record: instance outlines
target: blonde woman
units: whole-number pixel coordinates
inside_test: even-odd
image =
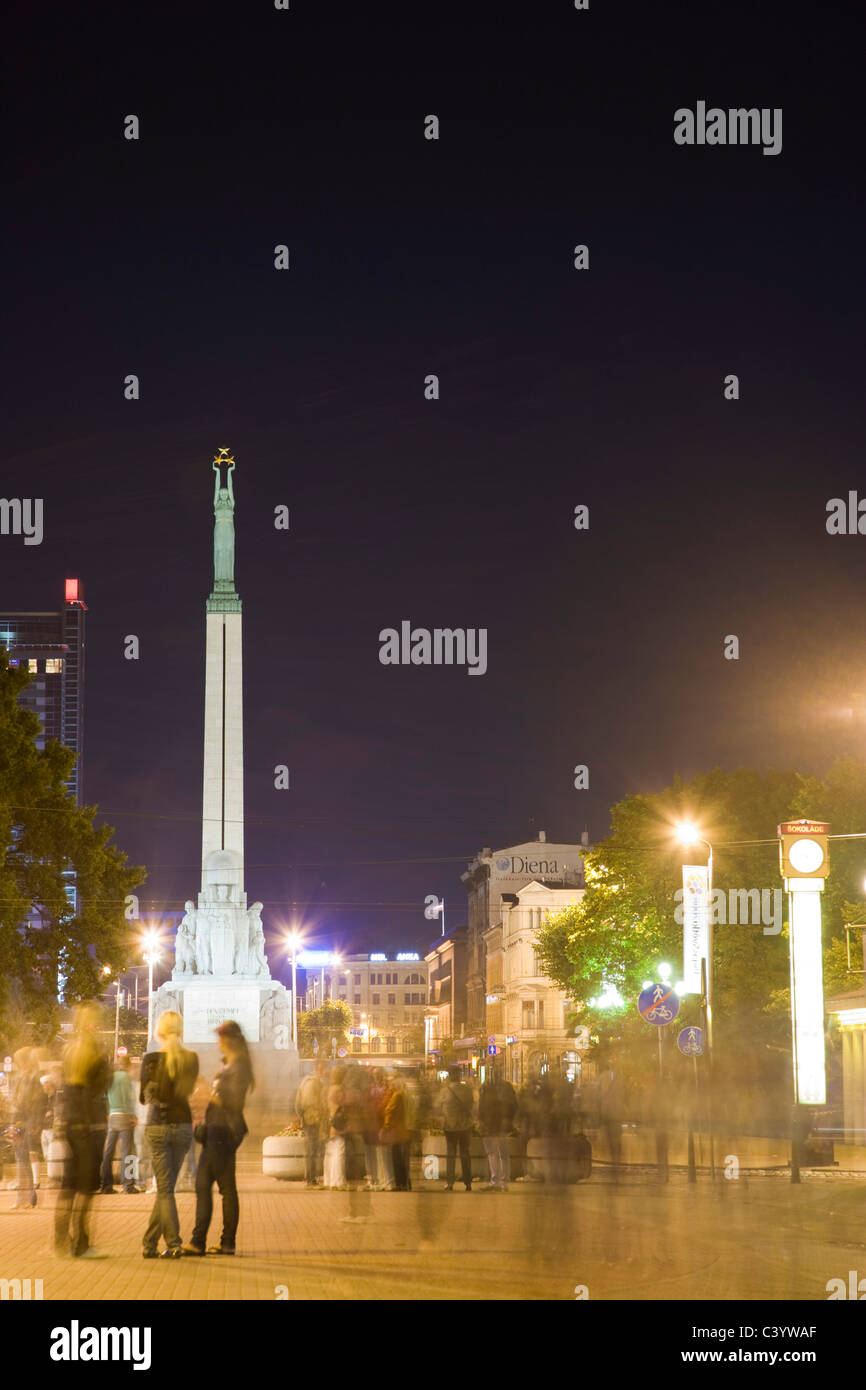
[[[88,1216],[93,1193],[99,1184],[99,1169],[107,1127],[107,1089],[110,1076],[109,1059],[100,1039],[101,1011],[98,1005],[88,1004],[77,1009],[72,1039],[63,1057],[61,1088],[55,1102],[55,1131],[66,1144],[62,1183],[55,1213],[55,1249],[58,1254],[89,1258],[101,1258],[89,1245]]]
[[[182,1248],[175,1194],[177,1177],[192,1139],[192,1119],[189,1101],[198,1076],[199,1063],[197,1054],[182,1046],[182,1019],[176,1011],[166,1011],[160,1015],[154,1031],[160,1050],[144,1055],[140,1083],[140,1101],[148,1106],[145,1133],[157,1186],[155,1202],[143,1241],[143,1258],[157,1258],[160,1235],[164,1237],[167,1249],[161,1253],[163,1258],[180,1258]]]

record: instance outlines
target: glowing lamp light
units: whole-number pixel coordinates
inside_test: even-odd
[[[600,1008],[620,1008],[625,1006],[625,1002],[621,996],[616,986],[603,981],[602,992],[599,996],[589,1000],[590,1006]]]
[[[700,838],[697,827],[691,822],[680,822],[676,827],[676,834],[681,843],[688,845],[693,843]]]
[[[674,990],[678,997],[684,997],[688,992],[685,981],[676,981],[674,986]]]
[[[642,984],[642,990],[645,990],[651,987],[654,982],[650,980],[644,980]]]
[[[659,974],[663,982],[667,982],[672,972],[672,967],[666,962],[661,962],[658,967]]]

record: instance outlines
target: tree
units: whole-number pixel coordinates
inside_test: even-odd
[[[63,976],[65,1001],[70,1003],[96,996],[104,981],[102,966],[108,964],[113,974],[126,968],[134,942],[124,914],[124,900],[144,879],[144,869],[128,866],[126,855],[112,843],[113,829],[92,824],[98,808],[76,806],[65,785],[74,766],[75,754],[53,739],[41,750],[35,746],[40,720],[16,702],[31,677],[22,669],[9,666],[7,650],[0,645],[0,1009],[13,996],[29,1020],[47,1029],[56,1016],[57,978]],[[77,911],[70,898],[71,877],[77,890]]]
[[[308,1058],[317,1054],[313,1044],[315,1040],[318,1044],[318,1056],[329,1057],[332,1051],[332,1038],[337,1037],[337,1049],[348,1046],[348,1030],[352,1025],[353,1017],[351,1007],[343,1001],[326,1000],[319,1008],[298,1014],[298,1042],[300,1054]]]
[[[823,782],[791,772],[713,771],[650,796],[631,795],[612,808],[612,834],[585,857],[587,890],[582,901],[549,918],[540,931],[538,948],[547,972],[575,1001],[574,1021],[589,1024],[600,1061],[615,1056],[619,1066],[644,1077],[654,1060],[655,1030],[640,1019],[635,1004],[644,981],[658,978],[658,964],[667,959],[678,974],[682,957],[682,929],[675,921],[675,893],[682,885],[681,865],[691,857],[673,837],[679,820],[694,821],[714,847],[714,886],[725,894],[742,889],[781,889],[776,832],[778,822],[807,815],[829,819],[833,833],[866,832],[866,765],[847,760],[833,767]],[[721,1082],[726,1069],[732,1090],[739,1086],[774,1087],[791,1045],[787,925],[779,934],[766,934],[761,922],[753,925],[716,925],[714,947],[714,1039]],[[860,842],[833,842],[824,911],[827,980],[836,988],[844,975],[839,962],[844,922],[863,909],[854,903]],[[684,999],[675,1028],[700,1021],[695,996]],[[611,986],[620,992],[622,1007],[610,1006]],[[698,844],[693,862],[705,863],[706,851]]]

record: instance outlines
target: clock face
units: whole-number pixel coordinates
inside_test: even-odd
[[[796,841],[792,844],[788,852],[788,859],[793,868],[799,873],[806,875],[813,874],[820,868],[824,861],[824,851],[816,841],[810,838],[804,838]]]

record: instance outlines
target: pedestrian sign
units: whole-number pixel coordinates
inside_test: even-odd
[[[490,1044],[487,1049],[488,1055],[493,1056],[498,1055],[498,1049],[496,1045]]]
[[[700,1056],[703,1052],[703,1030],[699,1027],[689,1027],[681,1030],[677,1039],[677,1047],[684,1056]]]
[[[663,984],[653,984],[643,990],[638,999],[639,1012],[645,1020],[656,1026],[663,1026],[673,1021],[678,1015],[680,1002],[670,982]]]

